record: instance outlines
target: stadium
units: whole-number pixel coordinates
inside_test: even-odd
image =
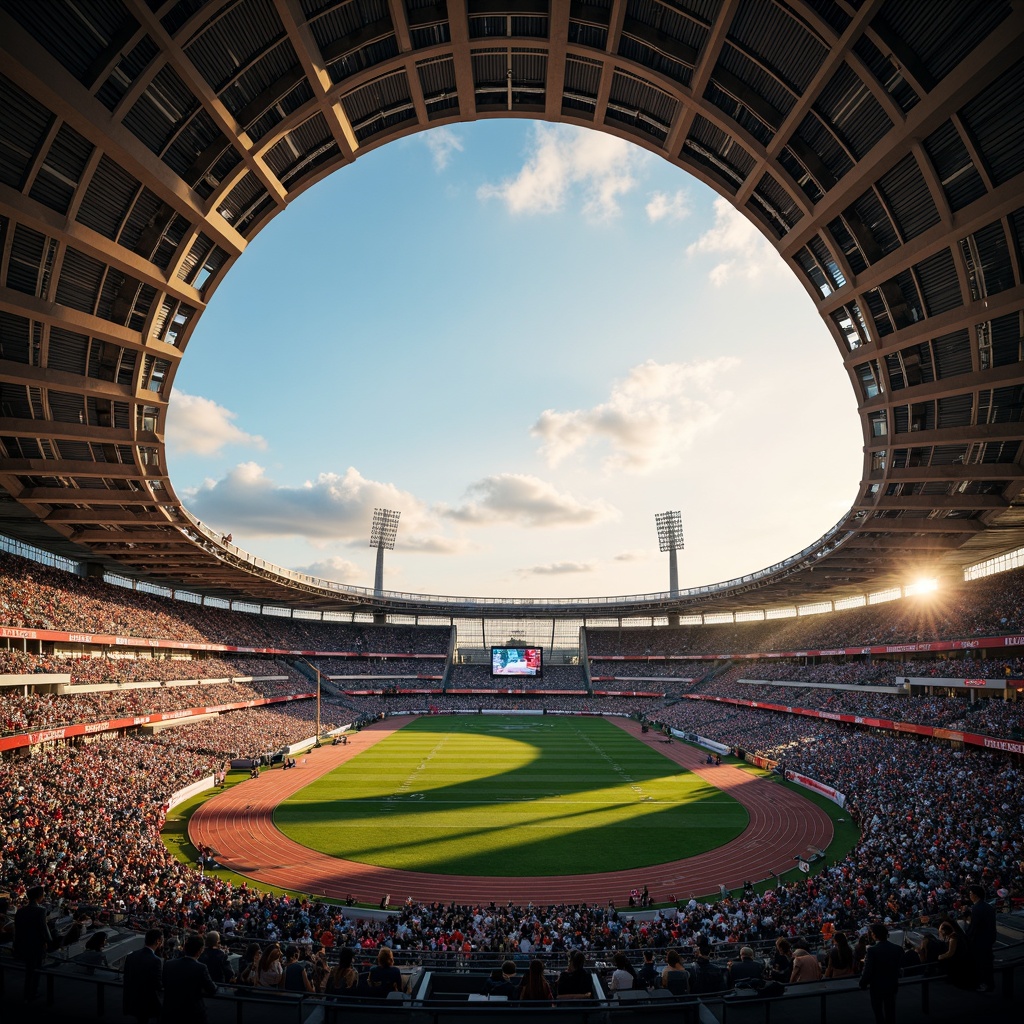
[[[542,1011],[565,1019],[850,1020],[1019,1020],[1024,969],[1024,505],[1024,58],[1024,5],[1010,0],[0,0],[0,982],[7,1019],[301,1020],[517,1017]],[[249,243],[294,199],[363,155],[429,130],[502,117],[574,125],[626,141],[705,184],[759,230],[800,282],[847,371],[862,428],[863,466],[855,503],[830,530],[784,560],[708,586],[680,587],[681,513],[656,516],[670,583],[661,593],[567,598],[466,597],[386,589],[384,551],[401,550],[398,509],[378,508],[366,526],[378,560],[374,587],[357,587],[276,565],[188,511],[169,474],[165,429],[173,384],[204,310]],[[161,965],[140,988],[140,955]]]

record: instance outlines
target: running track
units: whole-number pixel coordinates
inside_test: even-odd
[[[738,800],[749,811],[749,825],[740,836],[711,852],[658,866],[597,874],[535,878],[454,876],[380,868],[331,857],[304,847],[278,832],[273,822],[273,809],[287,797],[389,736],[411,719],[388,719],[350,735],[348,746],[326,746],[300,757],[296,770],[264,772],[258,780],[247,780],[202,804],[190,818],[189,833],[193,844],[210,846],[223,867],[261,883],[313,895],[343,899],[351,893],[359,903],[377,903],[386,892],[396,904],[406,899],[468,903],[511,900],[517,903],[625,902],[631,889],[647,886],[657,902],[665,901],[670,893],[682,897],[717,893],[720,884],[731,888],[794,868],[794,857],[812,846],[825,850],[833,838],[832,822],[823,810],[791,790],[732,766],[703,766],[701,752],[682,743],[666,744],[658,733],[643,733],[633,720],[609,719],[630,734]]]

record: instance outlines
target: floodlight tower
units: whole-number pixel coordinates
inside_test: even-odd
[[[383,591],[383,575],[384,549],[390,550],[394,549],[401,512],[391,510],[376,508],[373,513],[373,517],[369,542],[369,546],[377,548],[374,590],[376,596],[380,596]]]
[[[658,534],[660,551],[669,553],[669,584],[670,596],[679,597],[678,565],[676,552],[684,547],[683,531],[680,511],[669,511],[654,515]],[[678,625],[678,616],[670,616],[670,623]]]

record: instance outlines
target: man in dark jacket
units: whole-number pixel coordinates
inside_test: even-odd
[[[493,975],[487,989],[487,996],[504,996],[510,999],[514,999],[518,991],[519,981],[516,976],[517,970],[515,963],[510,960],[505,960],[502,965],[497,978]]]
[[[163,962],[158,953],[163,944],[163,935],[161,929],[152,929],[146,932],[144,946],[126,956],[123,968],[123,1011],[126,1016],[134,1017],[142,1024],[146,1024],[152,1018],[159,1018],[161,1011],[162,974]]]
[[[996,917],[994,908],[986,901],[984,888],[978,884],[974,884],[969,887],[968,894],[971,902],[970,919],[966,933],[977,967],[981,990],[990,991],[994,990],[993,957],[993,948],[996,938]]]
[[[53,939],[47,920],[46,910],[42,906],[44,891],[43,886],[33,886],[26,893],[28,904],[17,911],[14,922],[13,956],[23,962],[25,970],[24,981],[24,997],[27,1001],[36,998],[38,987],[38,972],[44,960],[47,949],[52,945]]]
[[[740,949],[740,961],[729,961],[727,972],[729,985],[734,988],[739,981],[750,981],[764,978],[764,964],[754,960],[753,950],[749,947],[745,946]]]
[[[876,1024],[895,1024],[895,1005],[902,960],[902,949],[897,945],[888,941],[888,929],[883,923],[876,923],[869,926],[869,935],[875,941],[867,950],[859,987],[868,989]]]
[[[695,947],[695,954],[694,961],[686,967],[689,974],[689,993],[705,994],[720,991],[727,987],[724,972],[713,964],[710,960],[710,947],[704,942],[699,942]]]
[[[233,980],[233,975],[228,954],[220,944],[220,933],[212,930],[206,933],[204,940],[205,948],[198,961],[206,966],[215,984],[227,984]]]
[[[640,983],[643,987],[648,989],[660,987],[661,979],[661,975],[654,963],[654,955],[652,950],[645,950],[643,955],[644,962],[638,973],[638,978]]]
[[[191,935],[185,940],[182,958],[166,962],[163,970],[164,992],[164,1002],[162,1020],[166,1024],[206,1024],[207,1019],[204,996],[214,996],[217,989],[205,965],[199,963],[198,958],[204,947],[204,939],[198,935]]]

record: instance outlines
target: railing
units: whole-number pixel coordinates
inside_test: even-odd
[[[867,1019],[867,993],[860,993],[857,978],[789,985],[781,996],[739,998],[729,992],[674,997],[664,991],[623,993],[620,997],[564,1004],[502,1002],[486,1003],[451,998],[422,998],[396,993],[386,1000],[335,999],[317,994],[265,993],[222,985],[217,996],[206,1000],[207,1018],[214,1024],[254,1024],[268,1020],[281,1024],[321,1021],[325,1024],[379,1024],[383,1021],[417,1024],[461,1024],[479,1020],[482,1012],[506,1022],[524,1020],[539,1013],[569,1024],[604,1024],[641,1018],[651,1024],[729,1024],[730,1019],[780,1024],[797,1019],[814,1019],[823,1022],[852,1010],[851,1000],[861,1000],[856,1010]],[[5,1005],[4,1022],[56,1019],[95,1020],[121,1017],[121,978],[115,970],[98,968],[95,974],[69,973],[66,967],[46,966],[41,971],[47,1009],[19,1005],[22,967],[8,957],[0,957],[0,1001]],[[983,1018],[987,1024],[1019,1020],[1019,1006],[1014,999],[1017,974],[1024,971],[1024,950],[1016,947],[995,965],[996,992],[985,998],[953,988],[942,975],[903,977],[899,989],[899,1010],[905,1019],[954,1022]]]
[[[216,545],[216,552],[229,554],[233,560],[265,573],[276,575],[305,587],[329,592],[340,597],[365,599],[377,604],[382,601],[455,607],[488,608],[514,607],[520,610],[546,611],[553,608],[567,610],[575,608],[598,607],[606,610],[620,607],[627,611],[631,606],[666,603],[724,593],[808,564],[832,552],[854,535],[855,531],[842,529],[850,516],[846,515],[822,536],[796,554],[770,566],[731,580],[682,590],[675,594],[667,591],[635,595],[599,597],[536,598],[447,596],[407,592],[383,591],[343,584],[306,575],[261,559],[225,540],[182,506],[180,512],[190,526],[180,528],[185,535],[191,537],[190,527]]]

